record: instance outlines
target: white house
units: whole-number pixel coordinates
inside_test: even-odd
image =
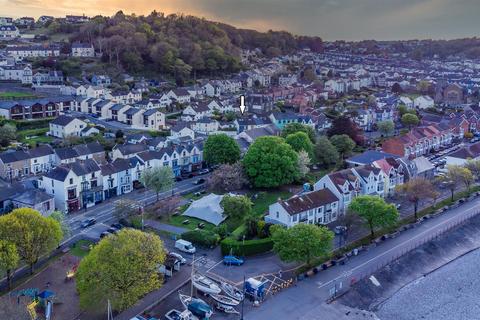
[[[118,159],[113,162],[100,166],[103,182],[102,184],[103,188],[103,193],[104,199],[109,199],[109,198],[125,194],[131,192],[133,189],[133,169],[130,161],[125,159]]]
[[[49,130],[48,135],[59,138],[65,138],[69,136],[82,136],[81,132],[89,125],[87,123],[77,118],[69,117],[71,116],[62,115],[53,120],[49,124]]]
[[[217,132],[219,129],[219,122],[215,120],[207,118],[202,118],[197,121],[192,125],[191,129],[196,132],[199,133],[208,135],[209,134]]]
[[[401,96],[399,99],[401,104],[403,104],[408,108],[410,109],[414,107],[414,103],[411,98],[410,98],[406,96]]]
[[[316,191],[324,189],[329,189],[339,200],[339,212],[344,213],[355,196],[356,197],[361,191],[361,186],[359,177],[353,171],[353,169],[346,169],[340,171],[334,172],[324,176],[318,181],[314,185],[314,190]]]
[[[265,217],[265,221],[270,223],[279,224],[290,227],[300,223],[317,224],[327,224],[336,220],[338,215],[339,203],[338,197],[328,189],[323,189],[296,196],[295,196],[287,200],[281,200],[269,206],[269,214]]]
[[[85,43],[82,43],[76,42],[72,44],[71,49],[71,55],[74,57],[94,57],[95,53],[93,45]]]
[[[0,39],[14,39],[20,36],[20,33],[18,28],[14,25],[0,25]]]
[[[430,96],[424,95],[422,96],[420,96],[414,99],[414,107],[420,109],[434,108],[434,101]]]
[[[4,66],[0,66],[0,80],[20,81],[23,84],[32,84],[32,75],[33,75],[31,66],[28,64],[14,64],[16,65]]]

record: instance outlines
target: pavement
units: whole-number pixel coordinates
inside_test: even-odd
[[[289,288],[276,294],[274,298],[269,298],[258,308],[247,309],[245,319],[253,320],[268,319],[306,319],[305,316],[311,308],[328,299],[357,280],[369,276],[376,270],[438,235],[461,223],[466,219],[480,212],[480,199],[477,198],[456,208],[447,211],[440,215],[425,221],[415,227],[402,232],[397,237],[388,239],[349,259],[345,265],[338,265],[319,272]]]

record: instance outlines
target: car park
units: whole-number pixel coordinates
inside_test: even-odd
[[[82,228],[86,228],[95,224],[96,223],[96,219],[94,218],[90,218],[85,220],[81,223],[80,227]]]
[[[224,256],[223,261],[224,264],[227,265],[234,265],[239,266],[243,264],[244,262],[244,260],[238,257],[231,255],[226,255],[228,256]]]

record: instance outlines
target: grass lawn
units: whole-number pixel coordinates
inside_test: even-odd
[[[80,240],[77,242],[71,247],[70,252],[73,256],[79,257],[82,258],[89,254],[90,249],[88,249],[93,243],[93,242],[86,240]]]
[[[0,99],[10,99],[29,98],[33,98],[36,96],[34,95],[29,93],[19,92],[0,92]]]
[[[35,146],[37,142],[38,143],[49,143],[53,141],[53,138],[49,136],[46,136],[47,131],[48,133],[49,128],[40,128],[36,129],[31,129],[19,131],[18,132],[19,141],[23,143],[27,143],[33,146]]]
[[[252,200],[253,204],[253,211],[257,216],[261,216],[268,211],[268,206],[276,202],[280,198],[285,199],[289,198],[292,194],[288,192],[284,191],[262,191],[257,193],[258,195],[257,199]]]
[[[168,224],[192,230],[196,229],[198,224],[201,223],[205,224],[205,226],[203,230],[212,231],[215,227],[216,226],[203,220],[198,219],[196,218],[179,215],[175,215],[177,216],[173,216],[168,220]],[[185,220],[189,220],[190,222],[189,224],[185,224],[181,223]]]

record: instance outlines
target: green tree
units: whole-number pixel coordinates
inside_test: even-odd
[[[433,199],[439,196],[438,194],[430,181],[426,179],[418,177],[411,179],[403,184],[396,187],[397,193],[405,198],[414,205],[414,212],[415,220],[419,219],[417,215],[418,210],[418,206],[421,200],[428,198]]]
[[[349,209],[358,214],[364,221],[370,230],[372,239],[375,237],[374,233],[375,229],[382,227],[394,226],[398,218],[398,214],[397,210],[393,204],[387,204],[382,198],[377,196],[364,195],[354,198],[350,204]]]
[[[0,217],[0,238],[8,241],[16,246],[19,257],[29,265],[31,274],[34,272],[34,266],[42,255],[47,254],[57,247],[63,237],[61,227],[59,222],[50,217],[44,217],[38,211],[28,208],[19,208],[6,215]]]
[[[243,164],[247,175],[255,187],[267,187],[265,188],[276,187],[293,182],[299,176],[298,167],[298,155],[281,137],[265,136],[257,139],[249,148],[243,160]]]
[[[231,196],[227,194],[221,200],[220,204],[224,211],[225,215],[232,218],[236,220],[239,219],[243,219],[251,213],[253,204],[249,198],[245,196]]]
[[[214,135],[210,135],[207,139],[204,145],[204,158],[207,163],[211,165],[220,164],[226,164],[224,163],[232,164],[236,162],[240,159],[240,149],[238,145],[233,138],[230,137],[225,134],[218,134]]]
[[[480,179],[480,160],[475,160],[469,159],[471,160],[467,160],[467,162],[465,165],[466,168],[470,170],[476,180]]]
[[[123,229],[116,234],[106,237],[100,241],[80,263],[76,275],[76,284],[80,299],[80,306],[84,309],[96,310],[110,300],[113,310],[122,311],[133,305],[144,295],[161,286],[161,279],[158,272],[158,267],[165,261],[165,252],[163,244],[159,237],[152,233],[146,233],[131,229]]]
[[[312,160],[314,155],[313,150],[313,144],[310,140],[308,136],[305,132],[297,132],[295,133],[290,134],[285,138],[285,142],[289,144],[297,153],[302,150],[304,150],[309,156]]]
[[[300,223],[288,229],[280,228],[273,229],[272,240],[273,238],[274,245],[273,249],[279,256],[281,260],[288,262],[304,262],[309,266],[313,259],[324,256],[330,252],[334,235],[328,228],[321,226]]]
[[[290,123],[285,126],[282,131],[281,134],[282,137],[285,138],[289,135],[292,134],[299,132],[303,132],[307,134],[309,138],[312,143],[315,143],[316,138],[316,134],[314,130],[311,126],[309,126],[299,123]]]
[[[321,135],[317,141],[315,148],[316,159],[319,164],[320,165],[326,168],[330,167],[331,165],[335,165],[338,161],[340,156],[337,150],[327,137]]]
[[[18,265],[20,259],[15,244],[4,240],[0,240],[0,271],[6,274],[7,278],[7,286],[9,291],[11,288],[11,276],[12,270],[15,270]]]
[[[65,238],[69,237],[71,233],[71,229],[66,218],[65,213],[61,212],[63,211],[55,210],[57,211],[51,212],[53,213],[49,216],[58,222],[60,224],[63,236]]]
[[[0,127],[0,145],[3,147],[8,147],[12,141],[16,140],[16,130],[15,126],[8,124],[4,124],[4,125]]]
[[[401,117],[401,120],[402,124],[406,126],[410,129],[414,126],[418,125],[419,121],[419,119],[415,114],[407,113]]]
[[[356,145],[356,144],[349,136],[345,134],[340,134],[342,135],[335,135],[330,138],[330,140],[332,144],[337,150],[342,160],[343,159],[350,155]]]
[[[438,179],[447,186],[451,193],[451,201],[453,201],[455,192],[458,187],[463,183],[468,189],[473,181],[473,176],[470,170],[464,167],[457,165],[449,165],[445,174]]]
[[[174,185],[174,175],[172,169],[169,167],[155,167],[149,168],[144,170],[141,175],[140,180],[143,185],[147,188],[155,192],[157,197],[157,202],[159,199],[159,193],[172,189]]]
[[[379,132],[386,136],[390,136],[394,131],[394,126],[395,128],[393,121],[389,120],[385,120],[387,121],[381,121],[377,123],[377,128]]]

